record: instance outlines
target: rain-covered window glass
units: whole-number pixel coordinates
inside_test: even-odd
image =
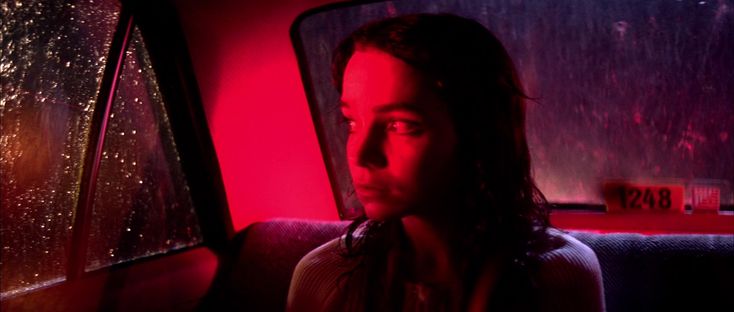
[[[107,128],[94,201],[93,215],[86,269],[90,270],[134,259],[194,245],[202,241],[200,230],[167,117],[152,67],[140,34],[136,27],[127,51],[123,68]]]
[[[0,289],[2,298],[33,288],[63,280],[67,263],[66,249],[79,190],[81,172],[92,112],[100,84],[112,35],[118,20],[119,8],[114,1],[24,1],[1,1],[2,20],[0,66],[0,242]]]
[[[615,180],[638,181],[648,184],[677,184],[687,188],[686,204],[696,204],[692,194],[698,189],[715,189],[717,206],[730,209],[734,203],[732,188],[734,180],[734,8],[731,1],[573,1],[532,3],[533,9],[520,14],[513,27],[521,26],[520,48],[515,53],[517,62],[530,93],[538,101],[529,101],[528,136],[539,186],[554,202],[600,204],[604,202],[601,189],[604,182]],[[509,35],[514,30],[500,26],[498,30]]]

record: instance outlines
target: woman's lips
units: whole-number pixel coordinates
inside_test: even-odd
[[[385,197],[387,194],[387,188],[373,184],[355,184],[355,190],[360,200],[365,201],[373,201]]]

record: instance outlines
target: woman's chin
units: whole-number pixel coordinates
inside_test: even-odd
[[[392,219],[398,219],[403,216],[402,209],[398,208],[393,205],[388,205],[383,203],[377,202],[371,202],[369,203],[363,204],[366,215],[368,219],[378,221],[384,221]]]

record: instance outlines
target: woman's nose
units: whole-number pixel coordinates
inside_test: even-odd
[[[384,131],[380,131],[376,129],[371,129],[360,135],[355,135],[358,136],[355,148],[356,155],[356,162],[358,166],[368,168],[384,168],[387,164],[387,158],[384,150],[385,136]]]

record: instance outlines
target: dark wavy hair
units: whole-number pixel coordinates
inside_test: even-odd
[[[531,174],[530,158],[525,132],[525,101],[527,97],[520,83],[514,64],[500,41],[483,25],[473,20],[449,14],[413,14],[385,19],[362,26],[339,44],[332,59],[332,75],[336,87],[341,94],[343,76],[346,65],[355,51],[370,48],[381,50],[403,61],[418,70],[447,104],[458,136],[459,180],[462,197],[457,199],[452,219],[457,240],[455,252],[463,268],[464,291],[471,290],[488,257],[502,254],[508,268],[517,268],[517,273],[528,277],[525,283],[516,287],[532,288],[531,273],[537,252],[545,242],[544,233],[549,224],[546,200],[533,181]],[[351,223],[344,238],[347,257],[360,257],[367,270],[375,274],[386,271],[385,257],[396,244],[404,244],[399,220],[385,221],[368,220],[364,214]],[[367,288],[367,310],[398,304],[402,299],[401,286],[392,284],[399,278],[393,276],[372,279]],[[380,288],[379,283],[387,284]]]

